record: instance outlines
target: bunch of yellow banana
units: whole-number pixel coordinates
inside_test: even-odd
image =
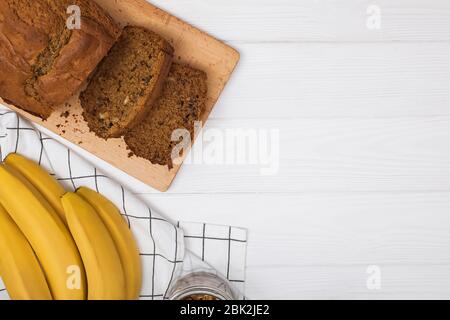
[[[117,208],[107,199],[98,193],[86,188],[79,188],[76,193],[68,192],[50,175],[36,163],[18,154],[10,154],[0,166],[0,274],[12,299],[55,299],[59,300],[78,299],[100,300],[109,299],[138,299],[141,287],[142,273],[138,247],[132,234]]]

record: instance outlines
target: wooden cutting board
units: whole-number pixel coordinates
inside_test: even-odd
[[[216,39],[143,0],[94,0],[109,12],[112,17],[122,25],[130,24],[145,27],[155,31],[169,40],[175,49],[175,61],[187,63],[206,72],[208,76],[208,97],[206,111],[202,120],[205,123],[238,62],[240,57],[237,51]],[[130,156],[123,139],[111,139],[106,141],[97,137],[90,132],[82,116],[82,112],[77,95],[66,104],[53,113],[51,117],[45,121],[31,115],[24,111],[13,106],[9,106],[27,119],[39,124],[73,143],[78,145],[98,157],[160,191],[167,191],[181,166],[179,165],[170,170],[166,167],[152,164],[147,160],[134,156]]]

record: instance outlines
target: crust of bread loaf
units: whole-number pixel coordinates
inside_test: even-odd
[[[121,30],[112,19],[96,4],[91,0],[1,0],[0,5],[0,73],[3,77],[0,81],[0,97],[25,110],[44,119],[46,119],[56,107],[69,99],[83,84],[100,60],[104,57],[119,35]],[[64,42],[57,52],[52,53],[55,58],[46,66],[44,74],[36,74],[36,66],[42,53],[48,48],[50,40],[58,37],[58,32],[65,23],[68,16],[66,11],[68,6],[74,4],[81,7],[81,30],[71,30],[67,43]]]

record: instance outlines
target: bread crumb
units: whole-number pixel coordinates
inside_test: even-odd
[[[66,112],[62,112],[60,116],[66,118],[68,118],[70,114],[69,111],[64,111]]]

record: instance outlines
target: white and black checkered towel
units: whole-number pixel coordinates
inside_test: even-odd
[[[240,299],[244,298],[247,237],[246,230],[234,227],[213,225],[201,223],[173,222],[153,210],[125,188],[98,170],[91,164],[55,139],[43,133],[41,128],[30,123],[0,104],[0,159],[3,160],[10,152],[17,152],[37,161],[57,178],[69,190],[74,190],[82,185],[96,190],[112,200],[121,211],[137,239],[142,259],[144,277],[141,299],[167,299],[168,288],[180,274],[193,268],[213,270],[230,280]],[[0,278],[0,300],[9,298],[7,292]]]

